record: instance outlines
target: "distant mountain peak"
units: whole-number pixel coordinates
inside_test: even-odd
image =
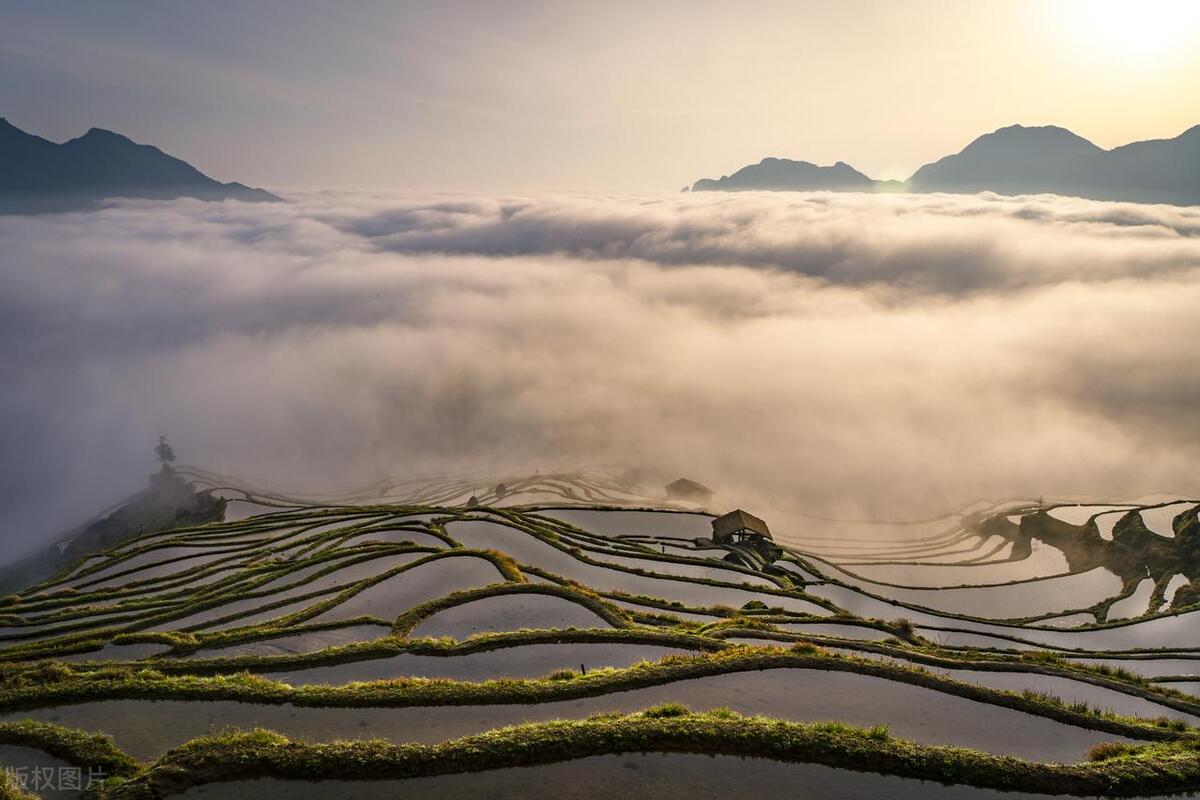
[[[1018,123],[996,129],[993,133],[1016,132],[1042,132],[1058,134],[1065,134],[1074,137],[1078,136],[1064,127],[1053,125],[1043,125],[1029,126]]]
[[[235,183],[220,183],[181,160],[165,153],[156,147],[137,143],[122,134],[99,127],[91,127],[82,136],[57,144],[25,132],[0,117],[0,213],[30,213],[86,208],[107,197],[158,199],[185,197],[209,200],[236,199],[248,201],[272,201],[280,199],[265,191]]]
[[[840,161],[829,167],[822,167],[807,161],[768,157],[755,164],[743,168],[730,175],[723,176],[719,179],[702,179],[693,184],[692,191],[780,190],[785,189],[808,190],[871,190],[875,182],[846,163]]]
[[[1108,151],[1060,126],[1025,126],[1009,126],[979,137],[958,153],[921,167],[907,182],[911,191],[969,192],[990,191],[1008,195],[1050,193],[1099,199],[1190,204],[1200,202],[1200,181],[1189,186],[1180,177],[1197,173],[1197,159],[1182,152],[1185,137],[1157,142],[1138,142]]]
[[[1090,149],[1101,150],[1098,146],[1085,138],[1063,127],[1051,125],[1039,126],[1026,126],[1017,124],[1000,128],[990,133],[977,137],[968,147],[984,142],[1038,141],[1045,142],[1058,142],[1082,145]]]
[[[114,139],[129,142],[133,141],[125,136],[107,129],[96,127],[91,127],[78,139]]]
[[[1200,123],[1191,127],[1179,135],[1176,139],[1185,139],[1200,138]]]
[[[979,136],[960,151],[919,168],[906,182],[874,181],[842,160],[829,167],[818,167],[810,162],[771,157],[716,180],[703,179],[695,183],[692,190],[736,190],[976,192],[989,191],[1004,194],[1056,193],[1097,199],[1171,203],[1186,205],[1200,204],[1200,124],[1192,127],[1173,139],[1141,141],[1106,150],[1062,126],[1013,124]]]
[[[36,138],[18,128],[4,117],[0,116],[0,132],[4,132],[8,135],[12,135],[29,136],[33,138]]]

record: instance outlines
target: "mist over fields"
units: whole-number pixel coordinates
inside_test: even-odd
[[[1200,441],[1200,208],[1105,203],[1050,197],[842,194],[423,196],[375,193],[289,195],[287,203],[128,202],[90,213],[0,218],[0,543],[8,560],[136,488],[153,467],[152,446],[161,432],[169,435],[182,460],[281,488],[345,488],[387,475],[616,464],[699,479],[728,496],[833,514],[910,518],[986,497],[1081,495],[1123,497],[1158,491],[1195,492]]]

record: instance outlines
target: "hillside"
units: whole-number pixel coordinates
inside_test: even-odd
[[[193,486],[168,469],[150,475],[149,485],[109,511],[65,534],[54,544],[17,562],[0,567],[0,594],[4,594],[46,579],[93,553],[101,552],[115,546],[130,537],[191,523],[202,523],[221,519],[225,503],[209,494],[197,492]]]

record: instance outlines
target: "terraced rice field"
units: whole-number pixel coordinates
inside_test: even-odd
[[[600,473],[533,476],[497,484],[480,476],[382,484],[362,493],[318,498],[270,494],[209,473],[187,471],[187,478],[229,500],[224,521],[139,535],[3,601],[0,620],[0,765],[91,775],[93,796],[221,798],[268,792],[281,797],[526,797],[552,782],[564,797],[683,796],[1032,798],[1062,794],[1149,796],[1200,788],[1199,624],[1193,544],[1200,543],[1196,501],[1181,497],[1154,504],[979,504],[932,521],[891,523],[827,521],[784,510],[754,509],[769,521],[776,545],[760,544],[754,554],[712,542],[712,514],[652,497]],[[79,796],[59,786],[45,796]]]

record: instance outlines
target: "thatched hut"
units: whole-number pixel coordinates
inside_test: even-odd
[[[713,536],[713,542],[717,544],[740,543],[759,543],[765,540],[774,540],[765,521],[741,509],[737,509],[712,520]]]

